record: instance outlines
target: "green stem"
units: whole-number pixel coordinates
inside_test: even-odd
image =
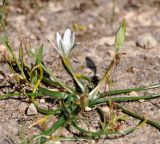
[[[160,93],[158,94],[156,94],[148,96],[142,96],[130,97],[132,96],[128,97],[117,97],[103,98],[99,98],[91,100],[90,99],[89,106],[91,106],[92,107],[98,104],[106,103],[110,102],[110,100],[113,102],[129,102],[141,100],[153,99],[158,98],[160,97]]]
[[[26,77],[22,69],[23,69],[20,65],[20,64],[17,59],[14,53],[12,48],[9,43],[8,39],[6,39],[5,42],[5,44],[9,50],[11,54],[17,65],[19,70],[20,70],[22,75],[25,80],[26,78]]]
[[[89,97],[95,99],[96,99],[98,95],[97,95],[99,91],[102,87],[105,82],[110,75],[112,71],[113,68],[118,64],[119,60],[119,54],[117,54],[113,59],[109,66],[109,67],[106,71],[100,82],[98,84],[89,94]]]
[[[133,112],[126,109],[122,106],[120,105],[116,105],[117,108],[122,109],[122,112],[131,116],[135,118],[143,121],[143,120],[147,121],[145,122],[152,126],[158,129],[159,131],[160,129],[160,123],[157,122],[152,120],[147,119],[143,116],[141,116]]]
[[[133,91],[139,92],[137,91],[143,91],[152,89],[159,88],[160,86],[160,84],[154,84],[156,85],[152,85],[147,87],[134,88],[124,89],[112,90],[101,93],[100,93],[98,97],[101,98],[108,96],[116,95],[120,94],[124,94],[129,93]]]
[[[69,73],[73,78],[76,82],[80,88],[83,93],[85,91],[84,87],[82,83],[76,76],[73,71],[73,69],[68,59],[69,58],[62,58],[63,61],[65,66],[66,66],[67,69]]]
[[[54,79],[52,80],[48,80],[45,78],[42,79],[44,80],[48,83],[50,84],[54,84],[55,86],[55,84],[59,86],[60,86],[66,90],[70,93],[74,93],[74,90],[71,88],[67,86],[63,83],[58,80],[55,75],[52,74],[49,70],[44,67],[44,65],[42,65],[42,67],[51,77],[52,78]]]
[[[39,79],[38,80],[34,86],[33,93],[35,93],[40,84],[42,79],[43,79],[43,73],[42,66],[43,65],[39,64],[35,66],[32,70],[30,74],[31,76],[33,72],[37,69],[39,69],[40,73]]]
[[[0,100],[8,98],[14,96],[19,96],[21,94],[18,92],[16,93],[12,93],[8,94],[0,95]]]
[[[40,135],[34,136],[36,140],[36,137],[40,137],[42,135],[49,136],[53,134],[51,133],[53,133],[59,128],[64,125],[66,121],[65,116],[61,116],[52,126],[52,127],[41,133]],[[41,137],[41,144],[43,144],[48,140],[46,138]]]

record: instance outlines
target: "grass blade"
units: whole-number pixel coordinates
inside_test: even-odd
[[[147,124],[148,124],[158,129],[159,131],[160,129],[160,122],[158,122],[151,120],[147,119],[143,116],[141,116],[133,112],[128,110],[122,106],[120,105],[115,106],[120,109],[122,109],[122,112],[131,116],[137,119],[141,120],[145,120]]]
[[[36,61],[35,59],[36,65],[37,65],[41,63],[43,56],[43,44],[39,49],[37,54],[36,57]]]
[[[43,87],[39,87],[38,90],[38,91],[44,95],[54,97],[52,98],[59,99],[65,99],[69,97],[70,96],[72,95],[66,93],[57,91],[53,91]]]
[[[115,95],[122,94],[130,93],[130,92],[134,91],[138,92],[139,91],[144,91],[152,89],[159,88],[160,86],[160,84],[156,84],[154,85],[153,85],[146,87],[133,88],[125,89],[112,90],[104,92],[99,94],[99,98],[102,98],[103,97]]]
[[[12,93],[1,95],[0,96],[0,100],[6,99],[10,97],[16,96],[20,96],[21,93],[17,92],[18,93]]]
[[[148,96],[141,96],[131,97],[133,96],[127,97],[116,97],[102,98],[101,99],[99,98],[94,100],[90,100],[89,105],[92,106],[103,103],[107,103],[111,101],[114,102],[129,102],[141,100],[145,100],[159,98],[160,97],[160,93],[159,93],[157,94],[156,94]]]
[[[119,54],[120,49],[122,46],[124,42],[125,38],[126,27],[126,23],[124,19],[123,20],[120,25],[116,33],[115,42],[115,50],[116,54]]]

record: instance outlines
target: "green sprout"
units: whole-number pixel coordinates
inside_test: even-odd
[[[115,48],[116,50],[115,49],[116,54],[118,54],[125,40],[126,27],[126,23],[125,20],[123,20],[120,25],[117,31],[115,39]]]

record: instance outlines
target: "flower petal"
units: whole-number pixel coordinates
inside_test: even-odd
[[[64,52],[63,48],[64,50],[63,45],[62,38],[59,32],[57,32],[56,35],[56,39],[57,43],[58,51],[60,54],[61,56]]]
[[[75,33],[73,32],[71,36],[71,43],[72,47],[73,47],[75,43],[74,44],[75,40]]]
[[[70,47],[71,43],[71,39],[72,33],[70,29],[67,29],[64,34],[63,39],[63,44],[65,48],[65,51],[68,52],[71,46]]]
[[[56,35],[56,39],[58,46],[59,44],[59,42],[62,41],[62,38],[59,32],[57,32]]]

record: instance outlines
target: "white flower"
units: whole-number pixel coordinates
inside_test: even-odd
[[[57,48],[54,43],[50,40],[53,45],[62,57],[68,57],[71,51],[74,47],[76,44],[74,43],[75,39],[75,35],[73,31],[72,33],[70,29],[66,29],[65,34],[64,32],[63,40],[59,32],[56,33],[56,36]]]

